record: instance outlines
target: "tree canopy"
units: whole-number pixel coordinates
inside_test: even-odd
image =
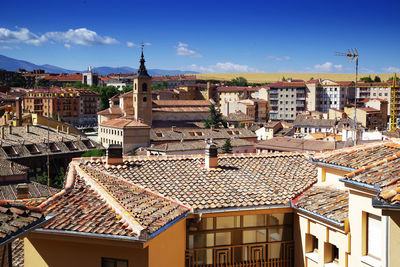
[[[231,82],[233,86],[248,86],[248,84],[247,80],[243,77],[239,77],[232,79]]]
[[[360,78],[360,80],[368,83],[372,83],[373,81],[371,77],[372,76],[370,76],[366,77]]]
[[[232,154],[232,146],[230,140],[231,139],[226,139],[226,140],[223,146],[222,147],[222,153],[225,154]]]
[[[220,128],[221,123],[223,127],[226,128],[227,128],[227,122],[223,117],[222,119],[222,114],[217,110],[215,105],[211,103],[209,107],[210,113],[209,117],[205,120],[203,121],[204,123],[204,128],[208,129],[209,128],[213,127],[216,128]]]

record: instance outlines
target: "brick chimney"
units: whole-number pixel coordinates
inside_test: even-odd
[[[22,102],[20,97],[17,97],[16,100],[16,116],[17,120],[16,122],[16,126],[21,126],[22,124]]]
[[[30,133],[30,127],[27,123],[26,128],[26,133]]]
[[[17,199],[25,199],[29,198],[29,189],[28,184],[24,183],[20,184],[18,184],[16,188],[17,192]]]
[[[4,139],[5,137],[5,127],[1,127],[1,131],[0,129],[1,133],[0,131],[1,135],[1,139]]]
[[[208,169],[217,168],[218,166],[218,149],[211,139],[209,143],[207,143],[205,151],[205,167]]]
[[[123,158],[122,147],[121,145],[113,144],[108,144],[110,145],[106,146],[106,161],[107,165],[115,165],[122,164],[123,162]]]

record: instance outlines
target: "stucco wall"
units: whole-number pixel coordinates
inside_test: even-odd
[[[144,267],[148,266],[147,257],[148,253],[148,249],[135,248],[134,243],[99,240],[94,241],[87,238],[68,238],[57,236],[40,236],[32,233],[29,237],[24,239],[24,251],[25,249],[24,261],[25,267],[58,266],[56,267],[85,266],[101,266],[101,258],[103,257],[128,260],[128,267]]]

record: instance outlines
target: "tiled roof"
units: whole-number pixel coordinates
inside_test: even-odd
[[[219,156],[219,167],[215,169],[208,169],[204,167],[204,156],[147,157],[143,158],[133,157],[127,158],[129,162],[124,163],[129,167],[107,169],[102,166],[97,167],[103,172],[132,181],[134,183],[177,200],[197,210],[225,208],[251,207],[269,205],[288,205],[290,200],[294,199],[307,188],[316,182],[316,167],[307,160],[303,155],[295,154],[253,154],[249,155]]]
[[[3,176],[7,176],[22,175],[26,173],[29,169],[29,168],[20,164],[4,159],[0,159],[0,177]],[[1,196],[0,198],[1,200]]]
[[[181,151],[200,150],[204,151],[206,147],[206,143],[203,141],[190,141],[188,142],[181,142],[167,143],[148,148],[148,150],[153,150],[167,152]],[[232,147],[254,146],[254,143],[248,141],[243,139],[233,139],[231,140],[230,140]],[[217,146],[217,147],[221,148],[225,142],[226,141],[222,139],[220,140],[215,140],[214,142]]]
[[[294,122],[294,127],[333,127],[335,124],[335,120],[323,119],[313,119],[313,118],[306,115],[300,115],[298,116],[297,116]]]
[[[250,88],[248,87],[232,86],[219,86],[221,87],[217,87],[217,91],[220,92],[239,92],[246,91]]]
[[[379,193],[378,200],[386,204],[398,206],[396,207],[400,208],[400,181],[396,181],[394,184],[384,187],[383,187],[381,192]]]
[[[118,118],[120,119],[114,119],[106,121],[101,123],[100,126],[106,127],[119,128],[121,129],[131,127],[139,127],[144,128],[142,127],[150,128],[150,126],[148,125],[134,120],[126,119]]]
[[[16,238],[12,243],[12,266],[15,267],[23,267],[24,265],[24,243],[23,239]]]
[[[65,75],[49,76],[45,76],[44,79],[51,80],[62,80],[60,81],[69,80],[77,80],[81,81],[82,79],[82,74],[76,74],[74,75]]]
[[[100,163],[88,160],[83,165],[76,162],[71,163],[64,190],[54,196],[39,206],[48,214],[57,214],[56,218],[44,228],[49,229],[98,234],[114,235],[134,237],[144,239],[175,219],[186,213],[189,209],[160,195],[151,192],[126,180],[122,177],[110,176],[101,171]],[[129,166],[118,166],[125,169]]]
[[[362,108],[358,108],[358,109],[366,112],[367,113],[381,113],[379,112],[381,111],[374,108],[368,107],[364,107]]]
[[[11,159],[27,157],[33,157],[46,155],[50,152],[46,144],[50,141],[51,149],[50,154],[72,153],[71,152],[87,151],[96,148],[101,148],[101,146],[81,135],[69,134],[65,132],[58,132],[54,129],[50,128],[49,141],[47,139],[47,127],[39,126],[29,126],[29,132],[27,132],[26,127],[22,126],[17,127],[12,127],[12,134],[9,133],[9,128],[5,128],[4,138],[0,138],[1,145],[0,146],[0,158],[7,159]]]
[[[230,113],[226,118],[227,121],[229,122],[233,122],[250,121],[254,121],[254,118],[246,114],[245,114],[241,111],[237,111],[234,113]]]
[[[332,185],[329,186],[316,184],[309,189],[303,194],[294,202],[295,206],[320,215],[336,221],[340,223],[344,222],[348,215],[348,203],[349,195],[348,191],[344,189],[338,188]]]
[[[205,107],[209,107],[211,103],[209,100],[152,100],[154,105],[153,108],[156,107],[196,107],[200,106]]]
[[[329,141],[317,140],[308,140],[300,138],[286,137],[274,137],[274,138],[267,140],[260,141],[256,144],[256,148],[271,150],[280,151],[292,151],[290,152],[299,151],[297,152],[306,151],[320,151],[331,150],[335,149],[334,142]]]
[[[353,168],[354,169],[358,169],[372,164],[378,161],[392,156],[400,151],[400,145],[387,141],[383,141],[354,147],[346,148],[320,154],[313,157],[313,160],[317,162],[329,163],[329,164]]]
[[[10,241],[18,235],[23,233],[27,231],[33,227],[45,221],[45,217],[38,208],[32,207],[27,206],[15,203],[11,204],[6,201],[0,199],[0,244],[2,245]]]
[[[267,85],[271,88],[280,87],[304,87],[306,86],[304,81],[302,82],[290,82],[284,81],[286,82],[281,81],[283,82],[278,82],[269,84]]]
[[[97,114],[100,115],[118,115],[122,116],[123,114],[123,113],[122,109],[118,106],[113,106],[111,107],[98,112]]]
[[[50,196],[60,191],[59,189],[48,187],[39,183],[31,181],[24,182],[28,185],[29,195],[29,199],[21,200],[21,203],[31,206],[38,206],[37,202],[42,202]],[[1,184],[0,182],[0,199],[3,200],[17,200],[17,189],[18,183],[13,183]]]
[[[153,107],[152,110],[154,112],[179,112],[200,113],[209,113],[209,108],[208,106],[200,107],[181,107],[177,106],[179,107]]]
[[[255,138],[257,137],[255,133],[248,129],[242,128],[233,128],[209,129],[191,128],[193,129],[176,129],[172,131],[171,129],[154,129],[154,128],[150,130],[150,139],[152,142],[169,141],[179,141],[183,140],[187,141],[190,140],[221,139],[226,139],[234,137],[239,138]]]

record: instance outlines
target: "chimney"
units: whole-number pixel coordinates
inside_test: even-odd
[[[214,125],[211,125],[210,128],[211,131],[214,131]]]
[[[108,144],[110,145],[106,146],[106,161],[107,165],[116,165],[121,164],[123,163],[123,159],[122,146],[120,145],[112,144]]]
[[[29,198],[29,189],[28,184],[24,183],[20,184],[18,184],[16,188],[17,192],[17,199],[25,199]]]
[[[70,129],[71,128],[67,127],[66,132],[68,134],[70,134]]]
[[[9,133],[11,136],[12,132],[12,127],[13,126],[9,125]]]
[[[4,139],[5,137],[5,127],[1,127],[1,139]]]
[[[29,125],[26,125],[26,133],[30,133]]]
[[[59,133],[60,129],[59,125],[57,125],[56,130],[57,133]]]
[[[171,132],[172,130],[174,133],[176,126],[172,126],[171,128]]]
[[[20,126],[22,123],[22,105],[21,101],[22,102],[20,97],[17,97],[16,100],[16,118],[17,116],[16,126]]]
[[[205,153],[205,166],[207,169],[211,169],[219,167],[218,166],[218,149],[211,139],[210,142],[211,143],[207,143]]]

